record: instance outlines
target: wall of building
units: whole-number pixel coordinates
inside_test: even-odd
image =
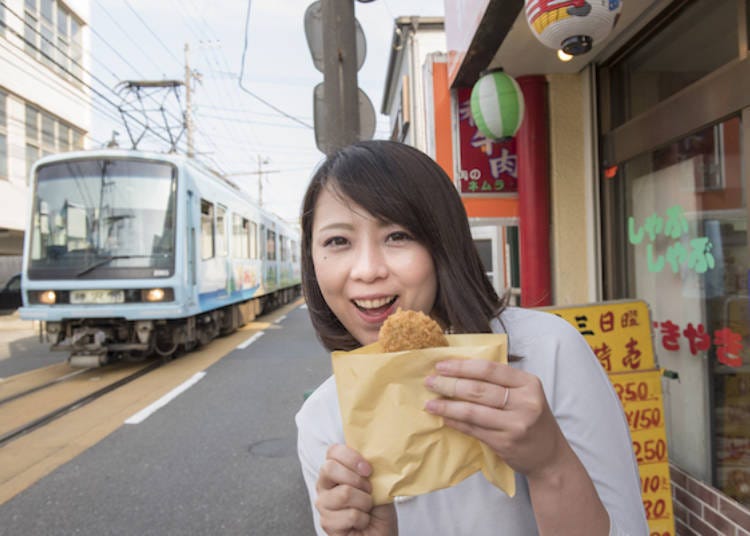
[[[585,144],[588,113],[586,107],[593,105],[586,99],[587,73],[586,69],[582,73],[548,75],[550,157],[551,237],[553,300],[554,305],[572,305],[595,301],[597,297],[592,295],[590,281],[595,275],[592,268],[594,244],[590,232],[597,224],[593,219],[593,200],[590,194],[591,171],[587,165],[591,148]]]
[[[5,0],[5,22],[8,27],[0,40],[0,89],[7,93],[6,110],[7,114],[8,180],[0,180],[0,197],[3,203],[3,209],[0,213],[0,227],[4,232],[0,239],[0,255],[20,254],[21,233],[25,226],[28,209],[28,172],[26,161],[25,106],[29,103],[84,132],[90,131],[91,115],[91,102],[90,93],[86,86],[89,82],[88,63],[89,33],[86,26],[89,18],[89,0],[74,0],[65,2],[65,6],[78,18],[82,25],[83,67],[82,72],[83,83],[67,80],[52,68],[42,63],[24,51],[24,0]]]
[[[697,534],[715,536],[750,536],[750,515],[744,507],[696,479],[675,465],[671,465],[670,470],[672,489],[676,536],[691,536]]]

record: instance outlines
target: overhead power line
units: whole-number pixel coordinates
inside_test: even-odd
[[[245,62],[248,45],[249,25],[252,0],[248,0],[248,5],[246,17],[244,36],[244,43],[239,76],[238,80],[239,86],[242,90],[250,95],[263,104],[284,116],[310,129],[314,130],[313,126],[284,111],[262,98],[243,86],[243,82]]]
[[[42,50],[34,43],[30,41],[13,29],[6,25],[6,30],[11,32],[27,46],[36,52],[40,53],[43,57],[84,87],[90,90],[97,96],[119,112],[131,117],[134,122],[144,127],[150,134],[159,138],[169,144],[169,140],[160,135],[152,129],[146,124],[142,123],[139,118],[131,114],[126,111],[122,111],[120,106],[111,100],[104,94],[93,86],[85,81],[79,76],[68,68]],[[0,4],[10,13],[20,20],[33,31],[53,47],[95,81],[114,93],[106,84],[92,73],[86,69],[76,60],[55,44],[47,39],[32,25],[27,22],[21,17],[13,9],[9,7],[5,1],[0,1]],[[15,48],[24,53],[24,49],[13,40],[8,39],[8,42]]]

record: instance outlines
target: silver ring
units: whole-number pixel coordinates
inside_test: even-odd
[[[508,403],[509,399],[510,389],[507,387],[505,387],[506,390],[503,402],[502,403],[499,407],[499,409],[504,410],[506,407]]]

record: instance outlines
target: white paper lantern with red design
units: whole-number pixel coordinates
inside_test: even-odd
[[[525,0],[526,19],[533,33],[544,45],[553,49],[561,49],[566,53],[574,56],[588,52],[594,45],[599,43],[607,37],[617,22],[622,8],[622,0]]]

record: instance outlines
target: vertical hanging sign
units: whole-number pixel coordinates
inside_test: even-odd
[[[457,92],[458,100],[459,149],[458,176],[461,194],[517,194],[518,173],[515,137],[505,140],[495,140],[487,138],[479,131],[471,115],[471,88],[459,88]]]

